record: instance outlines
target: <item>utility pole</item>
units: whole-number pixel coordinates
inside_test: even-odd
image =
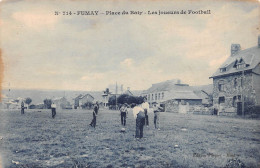
[[[242,93],[241,97],[242,101],[242,116],[244,117],[245,116],[244,105],[244,82],[245,84],[244,80],[245,76],[244,75],[244,69],[242,72],[242,78],[241,83]]]

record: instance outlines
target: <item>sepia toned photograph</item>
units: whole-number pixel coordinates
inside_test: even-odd
[[[260,0],[255,0],[133,0],[36,0],[0,0],[0,168],[260,168]]]

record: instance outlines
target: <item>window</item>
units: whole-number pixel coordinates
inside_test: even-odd
[[[155,94],[155,100],[157,100],[157,94]]]
[[[239,63],[236,65],[236,69],[239,69],[247,67],[246,66],[246,64],[244,63]]]
[[[224,91],[224,81],[219,81],[218,86],[219,91]]]
[[[158,93],[158,100],[160,100],[160,93]]]
[[[148,96],[148,101],[150,101],[150,93]]]
[[[234,96],[233,99],[232,106],[235,107],[236,107],[237,100],[237,96]]]
[[[224,103],[225,103],[225,97],[219,97],[219,104]]]
[[[238,95],[238,101],[241,101],[241,95]]]
[[[240,81],[240,86],[243,87],[243,78],[241,76]]]
[[[220,72],[226,72],[226,68],[220,68]]]
[[[152,95],[152,101],[153,99],[153,93]]]
[[[164,99],[164,92],[162,92],[162,99]]]
[[[237,86],[237,78],[234,78],[234,88],[238,87]]]

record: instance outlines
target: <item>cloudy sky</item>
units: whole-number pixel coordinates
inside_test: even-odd
[[[124,84],[125,89],[128,85],[133,90],[147,89],[151,84],[171,79],[178,78],[191,85],[200,85],[213,83],[209,78],[230,54],[230,47],[232,43],[240,43],[243,49],[257,45],[257,37],[260,33],[259,29],[260,17],[259,1],[226,1],[218,0],[183,1],[179,0],[173,1],[114,1],[110,0],[90,1],[72,1],[56,0],[52,1],[44,0],[35,1],[31,0],[10,0],[1,2],[1,41],[2,57],[4,64],[4,79],[2,86],[6,89],[10,83],[10,88],[43,89],[88,90],[102,90],[116,82]],[[123,12],[133,10],[146,12],[150,11],[211,10],[211,14],[205,15],[127,15],[112,16],[100,14],[109,11]],[[93,11],[100,11],[98,16],[61,15],[63,11]],[[61,12],[60,15],[54,15],[55,11]]]

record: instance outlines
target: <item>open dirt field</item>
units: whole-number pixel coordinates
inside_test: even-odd
[[[237,118],[233,118],[221,116],[191,115],[168,113],[161,113],[161,130],[155,130],[153,126],[153,114],[150,114],[150,126],[144,128],[144,138],[140,140],[135,140],[134,136],[135,130],[135,123],[132,113],[129,113],[127,120],[126,133],[120,132],[121,128],[119,112],[106,110],[101,110],[97,118],[97,127],[94,129],[88,125],[92,118],[92,112],[85,110],[71,110],[57,111],[57,115],[55,119],[51,119],[51,112],[44,110],[40,112],[31,110],[23,115],[18,111],[13,110],[0,112],[0,142],[2,162],[3,167],[76,167],[131,167],[152,167],[156,168],[165,167],[224,167],[233,160],[239,159],[242,166],[249,167],[260,167],[260,124],[259,120],[254,120]]]

